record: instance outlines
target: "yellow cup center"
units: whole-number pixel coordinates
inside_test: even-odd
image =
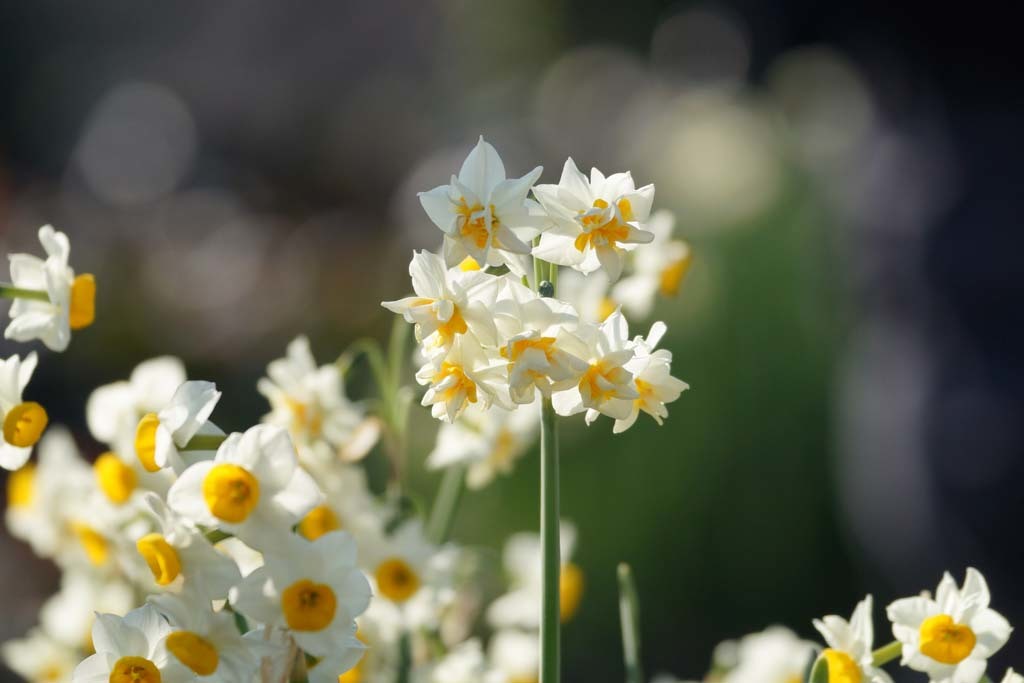
[[[23,448],[31,447],[37,443],[48,423],[48,417],[46,411],[38,402],[23,402],[10,409],[3,419],[3,435],[6,442],[16,447]]]
[[[69,311],[69,323],[72,330],[78,330],[89,326],[94,322],[95,314],[95,305],[96,285],[94,276],[90,274],[81,274],[74,279],[71,288]]]
[[[156,582],[160,585],[167,585],[174,581],[181,572],[180,558],[175,548],[170,545],[163,536],[157,533],[150,533],[139,539],[136,543],[137,550],[146,562]]]
[[[920,651],[925,655],[939,662],[952,665],[960,662],[968,657],[975,647],[976,637],[973,631],[967,625],[955,623],[950,615],[940,614],[925,619],[922,623],[919,630],[920,642]]]
[[[465,401],[476,403],[478,399],[477,387],[474,381],[467,376],[461,366],[445,361],[438,372],[433,376],[433,382],[437,384],[450,378],[455,379],[440,397],[445,402],[453,400],[461,390],[465,392]]]
[[[213,674],[218,669],[219,657],[216,648],[207,640],[195,633],[188,631],[177,631],[170,634],[166,640],[167,649],[181,662],[199,676],[207,676]]]
[[[659,276],[659,290],[662,296],[668,297],[675,296],[678,292],[681,284],[691,265],[692,258],[688,255],[672,262],[662,270]]]
[[[260,494],[259,481],[247,470],[235,464],[222,463],[216,465],[207,473],[202,486],[202,494],[209,510],[215,517],[229,523],[240,523],[246,520],[258,503]]]
[[[116,505],[121,505],[127,501],[137,486],[137,477],[135,471],[112,452],[101,454],[94,464],[94,471],[99,487],[109,500]]]
[[[315,583],[308,579],[303,579],[292,584],[282,592],[282,610],[289,628],[299,631],[319,631],[330,625],[333,620],[337,606],[336,597],[332,589],[328,585]]]
[[[108,558],[109,552],[109,545],[105,537],[89,525],[83,522],[77,521],[71,523],[71,529],[79,541],[87,557],[92,564],[96,566],[101,566],[105,564]]]
[[[123,657],[117,661],[111,671],[109,678],[109,683],[161,683],[161,674],[154,664],[150,660],[140,657]]]
[[[321,505],[310,511],[298,526],[299,533],[307,539],[313,541],[327,533],[333,531],[340,529],[342,525],[336,514],[327,505]]]
[[[398,603],[404,602],[414,595],[420,586],[420,578],[412,567],[401,558],[391,558],[382,562],[376,569],[375,576],[380,594],[392,601]]]
[[[566,563],[561,566],[560,577],[560,616],[562,623],[567,622],[575,615],[583,596],[585,582],[582,570],[576,565],[572,563]]]
[[[848,654],[844,652],[831,649],[825,649],[823,655],[826,659],[828,670],[828,683],[861,683],[862,679],[862,673],[860,668]]]
[[[28,464],[10,474],[7,483],[7,497],[8,505],[13,508],[23,508],[31,505],[35,496],[35,489],[36,467],[32,464]]]
[[[161,469],[155,460],[156,436],[160,422],[158,416],[152,412],[142,417],[137,427],[135,441],[136,454],[143,467],[149,472],[155,472]]]

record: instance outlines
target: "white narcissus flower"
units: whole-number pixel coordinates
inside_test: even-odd
[[[258,425],[242,433],[233,433],[221,444],[213,461],[202,461],[188,467],[170,489],[166,500],[170,508],[195,524],[219,528],[238,537],[254,548],[261,549],[281,534],[290,533],[289,529],[322,501],[322,495],[313,479],[298,464],[296,454],[285,429],[272,425]]]
[[[508,395],[507,364],[494,354],[462,336],[446,355],[435,357],[422,366],[416,375],[417,382],[429,386],[421,402],[422,406],[432,406],[432,416],[442,421],[453,422],[467,406],[482,401],[483,407],[488,407],[493,403],[506,408],[512,407]]]
[[[892,683],[892,679],[886,672],[874,666],[872,654],[873,642],[872,597],[869,595],[857,604],[849,621],[835,615],[829,615],[820,620],[814,620],[813,624],[829,646],[822,654],[827,664],[830,683]]]
[[[72,673],[81,658],[79,650],[54,639],[39,628],[31,630],[24,638],[10,640],[0,645],[0,656],[5,665],[25,680],[37,683],[66,683],[71,680]]]
[[[665,349],[655,349],[667,330],[665,324],[659,321],[653,324],[646,338],[638,337],[634,340],[633,346],[635,356],[624,366],[633,376],[638,396],[633,402],[631,413],[624,419],[617,419],[613,428],[613,433],[621,433],[633,425],[641,411],[651,415],[660,426],[668,415],[667,403],[673,402],[679,398],[682,392],[689,389],[688,384],[671,375],[672,353]]]
[[[96,652],[80,663],[73,672],[73,683],[182,683],[192,679],[193,675],[176,666],[171,666],[164,640],[171,630],[169,625],[153,606],[146,605],[128,613],[124,618],[108,614],[98,614],[93,627],[93,644]]]
[[[747,635],[740,640],[735,649],[735,666],[722,677],[723,683],[789,683],[802,680],[811,659],[815,647],[813,643],[800,639],[792,632],[784,627],[772,626],[761,632]]]
[[[990,594],[984,578],[975,568],[968,568],[963,586],[959,588],[949,573],[944,574],[933,599],[921,596],[899,599],[888,606],[887,614],[892,624],[894,637],[902,643],[902,664],[912,669],[927,673],[933,683],[977,683],[984,674],[988,659],[1006,643],[1012,629],[1001,615],[989,608]]]
[[[615,284],[611,292],[611,299],[631,316],[646,318],[651,312],[656,296],[671,297],[676,295],[692,263],[692,251],[689,245],[681,240],[671,240],[671,234],[676,219],[670,211],[660,210],[651,215],[648,228],[655,238],[648,244],[640,246],[632,252],[633,262],[632,273]]]
[[[529,242],[538,234],[544,222],[536,205],[527,195],[542,172],[542,167],[537,167],[519,179],[507,179],[503,163],[496,150],[481,137],[462,165],[458,176],[452,176],[450,183],[419,194],[420,201],[428,216],[443,231],[445,261],[449,267],[457,265],[468,255],[481,267],[506,264],[518,275],[525,275],[525,256],[530,253]]]
[[[350,675],[367,653],[366,645],[356,636],[356,625],[354,621],[350,627],[350,633],[337,643],[333,652],[317,661],[308,668],[307,675],[309,683],[347,683],[346,675]],[[358,673],[354,677],[357,682],[362,680]]]
[[[308,540],[312,541],[331,531],[343,529],[351,533],[360,546],[366,537],[375,537],[383,533],[385,515],[381,505],[369,490],[365,470],[359,466],[335,462],[331,467],[318,468],[311,472],[324,493],[324,502],[311,510],[296,527],[296,532]]]
[[[37,354],[31,351],[23,360],[16,355],[6,359],[0,359],[0,416],[2,416],[2,441],[0,441],[0,467],[10,470],[16,470],[26,463],[30,456],[32,448],[39,440],[48,423],[48,417],[45,410],[39,403],[31,401],[23,402],[22,393],[30,380],[37,363]]]
[[[10,307],[11,322],[5,330],[5,338],[21,342],[39,339],[52,351],[65,351],[71,337],[71,331],[82,329],[92,324],[95,314],[95,300],[96,286],[94,277],[88,273],[77,276],[68,264],[70,245],[66,235],[47,225],[39,229],[39,239],[47,255],[45,260],[29,254],[10,254],[11,281],[16,288],[45,292],[50,300],[46,301],[17,297]]]
[[[371,577],[376,595],[399,605],[407,604],[421,589],[436,581],[436,574],[430,564],[438,554],[438,548],[426,538],[422,523],[419,519],[411,519],[400,526],[390,535],[382,536],[365,545],[360,563]]]
[[[526,681],[537,681],[540,661],[539,646],[539,639],[536,632],[528,632],[515,629],[505,629],[496,632],[491,638],[488,649],[488,656],[490,667],[485,680],[489,683],[516,683]]]
[[[40,623],[47,634],[68,647],[84,651],[91,649],[91,632],[96,613],[106,613],[122,616],[135,606],[136,600],[133,587],[128,583],[118,578],[105,578],[91,571],[65,571],[62,577],[60,590],[46,601],[40,611]]]
[[[497,342],[497,333],[491,308],[494,304],[500,283],[499,278],[481,271],[463,271],[459,268],[447,269],[441,257],[426,251],[415,252],[409,268],[415,296],[381,303],[383,307],[404,317],[407,322],[415,324],[416,337],[425,347],[430,356],[434,350],[448,350],[460,336],[471,333],[479,344],[494,346]]]
[[[587,274],[602,268],[613,283],[622,274],[624,252],[649,241],[655,236],[645,230],[654,195],[654,185],[648,185],[637,189],[630,173],[616,173],[606,177],[596,168],[592,169],[590,179],[581,173],[571,158],[565,163],[559,183],[535,186],[534,194],[555,224],[541,236],[540,244],[532,250],[535,256],[552,263],[568,266]]]
[[[440,659],[435,663],[425,664],[413,671],[412,683],[483,683],[487,669],[486,660],[480,641],[476,637],[462,642],[452,648]]]
[[[168,467],[180,475],[190,463],[210,459],[216,448],[202,448],[188,451],[186,460],[185,448],[194,437],[211,437],[214,442],[225,433],[208,419],[221,396],[214,383],[203,381],[186,381],[176,390],[169,403],[157,413],[149,413],[143,416],[137,425],[134,447],[135,454],[145,470],[152,473]]]
[[[148,600],[168,621],[172,629],[163,643],[169,655],[169,667],[176,667],[212,683],[251,683],[259,663],[239,632],[232,613],[226,610],[213,612],[209,597],[201,591],[186,590],[179,594],[165,594],[150,596]]]
[[[231,592],[231,606],[247,617],[270,627],[287,627],[299,647],[315,656],[324,657],[346,647],[356,647],[351,641],[354,619],[365,611],[370,601],[371,591],[367,579],[357,566],[356,545],[351,535],[335,530],[310,543],[297,536],[291,536],[275,550],[264,553],[265,565],[251,573]]]

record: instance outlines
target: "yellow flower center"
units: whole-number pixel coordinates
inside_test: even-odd
[[[299,631],[319,631],[330,625],[334,617],[336,609],[336,597],[332,589],[324,584],[318,584],[308,579],[303,579],[294,583],[283,591],[281,603],[286,622],[291,629]]]
[[[216,648],[207,640],[195,633],[188,631],[177,631],[169,634],[165,641],[168,650],[181,662],[199,676],[207,676],[213,674],[218,669],[219,657]]]
[[[105,564],[108,558],[109,552],[109,546],[107,541],[104,536],[86,523],[77,521],[71,523],[71,529],[79,541],[87,557],[92,564],[96,566],[101,566]]]
[[[16,447],[23,448],[31,447],[37,443],[48,423],[48,417],[46,411],[38,402],[23,402],[10,409],[4,418],[3,425],[3,435],[6,442]]]
[[[481,265],[471,256],[467,256],[460,262],[459,267],[462,272],[481,271]]]
[[[460,391],[465,391],[467,401],[474,404],[478,400],[476,384],[465,374],[461,366],[447,362],[443,362],[439,371],[434,375],[433,380],[434,384],[438,384],[450,377],[455,377],[455,382],[445,390],[441,397],[446,402],[455,398]]]
[[[66,674],[70,673],[66,668],[56,664],[50,664],[38,672],[33,680],[33,683],[55,683],[65,678]]]
[[[950,615],[940,614],[925,619],[922,623],[919,630],[920,642],[920,651],[927,656],[941,663],[952,665],[956,664],[967,658],[974,649],[976,642],[976,637],[973,631],[967,625],[955,623]]]
[[[381,595],[396,603],[401,603],[412,597],[420,587],[420,578],[412,567],[401,558],[390,558],[381,563],[376,569],[375,576]]]
[[[78,330],[89,326],[94,322],[95,314],[95,305],[96,285],[94,276],[90,274],[83,274],[74,278],[71,288],[69,311],[69,322],[71,330]]]
[[[155,472],[161,469],[155,461],[156,435],[160,422],[158,416],[152,412],[142,417],[137,427],[135,441],[136,454],[143,467],[149,472]]]
[[[828,683],[861,683],[862,679],[862,673],[860,668],[848,654],[844,652],[831,649],[825,649],[822,654],[826,659],[828,670]]]
[[[156,582],[160,585],[167,585],[174,581],[181,572],[180,558],[175,548],[170,545],[163,536],[157,533],[150,533],[139,539],[136,543],[137,550],[146,562]]]
[[[581,378],[579,385],[581,392],[585,394],[589,393],[591,405],[600,405],[616,396],[615,384],[616,376],[623,371],[618,367],[606,367],[603,361],[591,365]],[[612,385],[605,388],[601,385],[606,382]]]
[[[549,360],[553,351],[553,346],[556,340],[554,337],[531,338],[521,339],[510,342],[505,346],[500,349],[500,355],[504,358],[508,359],[513,362],[518,361],[522,354],[528,349],[536,348],[542,351]]]
[[[659,276],[659,290],[662,296],[669,297],[675,296],[678,292],[682,281],[689,270],[692,263],[692,257],[688,252],[685,256],[672,262],[662,270]]]
[[[130,656],[121,658],[114,664],[109,677],[109,683],[161,683],[161,673],[150,660],[140,657]]]
[[[10,474],[7,483],[7,497],[8,505],[13,508],[23,508],[31,505],[35,496],[35,488],[36,468],[34,464],[28,464]]]
[[[127,501],[137,486],[137,477],[135,471],[129,466],[122,462],[118,456],[111,452],[106,452],[99,457],[94,464],[94,471],[99,487],[109,500],[116,505],[121,505]]]
[[[598,319],[602,322],[614,313],[618,307],[615,301],[608,297],[603,297],[599,305],[598,314]]]
[[[453,311],[451,317],[445,322],[439,325],[438,330],[440,345],[447,345],[454,341],[455,335],[467,333],[468,327],[458,307],[453,305]]]
[[[320,436],[322,429],[323,417],[322,412],[318,406],[308,404],[286,396],[285,401],[288,408],[292,414],[292,432],[298,434],[307,433],[313,437]]]
[[[486,247],[491,238],[491,229],[500,222],[495,214],[493,204],[490,208],[491,212],[491,222],[488,226],[482,213],[483,209],[481,204],[468,205],[465,198],[461,198],[456,206],[456,211],[460,217],[460,234],[471,239],[478,249],[482,249]]]
[[[604,210],[610,206],[604,199],[596,199],[593,206],[601,211],[595,212],[591,211],[581,212],[578,219],[584,230],[575,240],[574,245],[578,251],[583,252],[589,247],[596,247],[608,245],[613,246],[629,237],[629,226],[622,222],[614,215],[606,222],[602,223],[605,218]],[[618,202],[619,212],[625,221],[631,220],[633,215],[629,200],[623,199]]]
[[[341,523],[336,514],[327,505],[320,505],[309,512],[303,519],[298,526],[299,533],[308,540],[313,541],[319,538],[329,532],[337,530],[342,527]]]
[[[215,517],[229,523],[240,523],[246,520],[258,503],[260,494],[259,481],[245,469],[235,464],[222,463],[215,465],[207,474],[202,483],[202,494],[209,510]]]
[[[582,599],[584,588],[584,576],[582,570],[576,565],[570,562],[562,565],[560,573],[560,618],[563,623],[568,622],[575,614]]]

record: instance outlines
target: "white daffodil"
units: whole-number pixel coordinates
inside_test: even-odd
[[[610,296],[610,282],[606,273],[598,271],[585,275],[573,270],[565,270],[559,277],[557,294],[559,299],[568,303],[578,312],[581,321],[595,325],[601,323],[617,310],[618,306]]]
[[[539,646],[539,639],[536,632],[527,632],[514,629],[505,629],[497,632],[490,639],[488,650],[488,657],[490,668],[486,676],[487,683],[522,683],[538,681],[540,659]]]
[[[487,350],[472,342],[459,338],[446,355],[435,357],[422,366],[416,375],[417,382],[429,386],[421,402],[422,406],[431,406],[433,418],[452,423],[468,405],[482,401],[483,408],[489,407],[492,403],[510,409],[511,403],[508,397],[507,364],[495,354],[491,355]]]
[[[172,631],[165,637],[164,646],[169,654],[169,667],[181,667],[186,675],[193,674],[206,681],[229,683],[251,683],[259,662],[239,633],[232,613],[225,610],[214,613],[208,596],[201,591],[186,590],[179,594],[165,594],[150,596],[147,600],[169,621]]]
[[[40,611],[40,624],[47,634],[68,647],[83,651],[92,650],[91,634],[96,613],[106,613],[120,616],[125,614],[136,604],[134,590],[131,585],[119,578],[103,577],[92,571],[66,571],[62,577],[60,590],[45,602]]]
[[[376,595],[386,599],[399,606],[406,604],[423,588],[437,583],[437,573],[431,565],[439,549],[426,538],[422,523],[418,518],[403,522],[392,534],[380,537],[373,543],[369,543],[364,547],[360,563],[371,577]]]
[[[155,581],[159,586],[180,588],[182,584],[199,584],[203,593],[214,599],[226,598],[231,587],[242,578],[237,565],[230,557],[216,550],[201,531],[166,506],[160,497],[150,493],[145,496],[145,500],[158,524],[159,530],[140,537],[136,542],[136,549],[146,563]]]
[[[233,433],[222,443],[212,461],[202,461],[188,467],[170,489],[167,499],[170,508],[197,525],[216,527],[233,534],[257,549],[274,540],[276,532],[286,532],[322,501],[322,495],[311,477],[298,464],[296,454],[285,429],[271,425],[258,425],[242,433]]]
[[[336,654],[340,648],[356,646],[351,642],[353,620],[367,608],[371,594],[369,583],[357,566],[356,545],[351,536],[342,530],[325,534],[311,543],[293,535],[275,551],[264,554],[265,565],[248,576],[232,591],[231,605],[247,617],[272,627],[287,627],[295,641],[303,650],[319,657]]]
[[[0,648],[0,655],[7,666],[26,681],[33,683],[66,683],[71,681],[72,673],[81,658],[78,650],[52,638],[40,629],[33,629],[26,637],[5,642]]]
[[[588,343],[587,368],[580,377],[576,386],[564,391],[554,393],[551,400],[554,408],[559,415],[567,416],[586,411],[586,421],[589,426],[601,413],[620,421],[627,419],[633,411],[634,401],[640,397],[633,375],[627,368],[627,364],[634,358],[635,351],[629,339],[627,322],[619,311],[610,316],[598,327],[580,327],[580,336]]]
[[[927,673],[933,683],[977,683],[984,674],[988,659],[1006,643],[1012,629],[1001,615],[989,608],[990,594],[984,578],[975,568],[968,568],[963,586],[959,588],[949,573],[944,574],[933,599],[921,596],[895,600],[887,609],[894,635],[902,644],[902,664],[915,670]]]
[[[193,675],[176,666],[172,666],[164,642],[172,629],[152,605],[146,605],[128,613],[124,618],[108,614],[98,614],[94,623],[92,640],[96,651],[77,666],[72,677],[73,683],[181,683],[192,679]]]
[[[330,468],[323,468],[315,472],[317,482],[324,494],[324,502],[311,510],[296,527],[296,531],[306,539],[312,541],[331,531],[343,529],[351,533],[359,545],[366,537],[375,537],[382,533],[385,519],[383,510],[368,488],[365,470],[358,466],[338,463]]]
[[[660,210],[651,215],[648,228],[655,238],[650,243],[637,248],[632,252],[633,272],[616,283],[611,292],[611,299],[631,316],[646,318],[651,312],[655,299],[659,295],[666,298],[675,296],[692,263],[692,251],[689,245],[681,240],[671,240],[671,234],[676,220],[670,211]]]
[[[509,591],[495,600],[487,611],[488,622],[495,628],[513,628],[534,629],[539,628],[542,580],[541,548],[539,535],[531,532],[523,532],[512,535],[505,544],[503,555],[504,567],[509,578]],[[569,621],[578,610],[584,591],[584,575],[582,569],[571,561],[576,541],[576,529],[571,523],[564,520],[561,524],[560,543],[561,570],[560,575],[560,615],[563,622]]]
[[[525,274],[524,257],[530,253],[529,242],[538,234],[543,224],[538,206],[527,196],[543,170],[538,167],[519,179],[507,179],[503,163],[496,150],[481,137],[462,165],[458,176],[452,176],[450,183],[419,194],[420,201],[429,218],[444,232],[444,253],[447,266],[455,266],[470,256],[481,266],[507,265],[518,275]]]
[[[472,489],[479,489],[489,484],[499,474],[510,474],[517,460],[537,441],[539,407],[535,403],[516,407],[510,410],[495,406],[485,410],[478,405],[469,406],[454,423],[443,423],[439,429],[435,446],[427,459],[427,465],[432,469],[439,469],[461,464],[468,465],[466,484]]]
[[[24,361],[16,355],[6,359],[0,359],[0,414],[2,418],[3,439],[0,443],[0,467],[10,470],[16,470],[26,463],[30,456],[32,448],[39,440],[48,423],[48,417],[45,410],[38,402],[24,402],[22,396],[25,388],[30,380],[37,363],[37,356],[33,351],[25,357]]]
[[[634,357],[624,367],[632,374],[638,397],[633,401],[631,413],[625,419],[616,419],[612,433],[621,433],[633,425],[641,411],[651,415],[660,426],[668,415],[666,404],[676,401],[683,391],[689,389],[689,385],[671,375],[672,352],[665,349],[655,349],[667,330],[665,324],[659,321],[653,324],[646,338],[638,337],[633,341]]]
[[[785,627],[775,626],[741,638],[735,649],[735,666],[722,676],[723,683],[790,683],[802,680],[815,648],[813,643],[801,639]]]
[[[448,350],[459,337],[471,332],[478,344],[493,346],[498,342],[492,311],[500,283],[499,278],[481,271],[463,271],[459,268],[447,269],[441,257],[426,251],[414,252],[409,269],[415,296],[381,303],[383,307],[404,317],[407,322],[414,323],[417,340],[424,344],[429,355],[435,349]]]
[[[487,664],[481,644],[478,639],[473,638],[460,643],[447,652],[444,656],[435,663],[429,663],[414,671],[412,678],[413,683],[483,683],[487,670]]]
[[[225,433],[208,419],[221,396],[214,383],[203,381],[186,381],[176,390],[169,403],[157,413],[149,413],[143,416],[137,426],[133,450],[146,472],[156,472],[168,467],[180,475],[189,464],[210,459]],[[189,445],[195,437],[208,440],[211,444]]]
[[[45,260],[29,254],[10,254],[11,279],[15,288],[38,294],[32,298],[17,297],[9,310],[12,319],[5,331],[6,338],[21,342],[39,339],[52,351],[64,351],[69,343],[72,330],[82,329],[92,324],[94,319],[96,286],[94,277],[88,273],[77,276],[68,264],[70,245],[66,235],[47,225],[39,229],[39,239],[47,256]]]
[[[829,615],[820,620],[814,620],[813,624],[829,646],[821,653],[827,662],[829,683],[892,683],[891,677],[881,669],[874,666],[872,654],[873,642],[872,597],[869,595],[857,604],[849,621],[835,615]]]
[[[606,271],[611,281],[617,281],[622,271],[624,252],[640,244],[650,242],[654,236],[645,230],[654,195],[654,185],[648,185],[637,189],[630,173],[616,173],[606,177],[595,167],[589,179],[579,171],[570,157],[565,163],[559,183],[535,186],[534,194],[555,224],[541,236],[540,244],[532,250],[535,256],[552,263],[568,266],[587,274],[600,268]]]
[[[263,422],[287,428],[301,457],[316,443],[324,441],[337,450],[347,447],[365,420],[364,412],[346,398],[341,370],[334,364],[317,366],[306,337],[301,335],[289,343],[285,357],[271,362],[267,368],[267,377],[259,379],[257,389],[271,403],[271,412],[263,417]],[[348,454],[349,459],[356,459],[372,448],[374,441],[360,440],[361,452]]]

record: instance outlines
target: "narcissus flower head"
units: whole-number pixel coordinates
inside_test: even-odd
[[[192,674],[172,665],[165,646],[165,639],[171,632],[170,626],[152,605],[145,605],[121,617],[109,614],[98,614],[93,628],[92,641],[96,652],[78,665],[73,674],[73,683],[183,683],[193,678]]]
[[[37,355],[33,352],[26,356],[24,360],[17,356],[13,356],[7,359],[0,359],[0,419],[2,419],[2,440],[0,440],[0,467],[10,470],[19,469],[29,458],[33,447],[40,439],[48,423],[47,411],[39,403],[32,401],[23,401],[22,394],[30,379],[37,363]]]
[[[820,656],[825,658],[828,669],[829,683],[892,683],[891,677],[873,664],[872,651],[873,643],[872,598],[870,594],[857,604],[849,621],[835,615],[829,615],[820,620],[814,620],[814,625],[829,646]]]

